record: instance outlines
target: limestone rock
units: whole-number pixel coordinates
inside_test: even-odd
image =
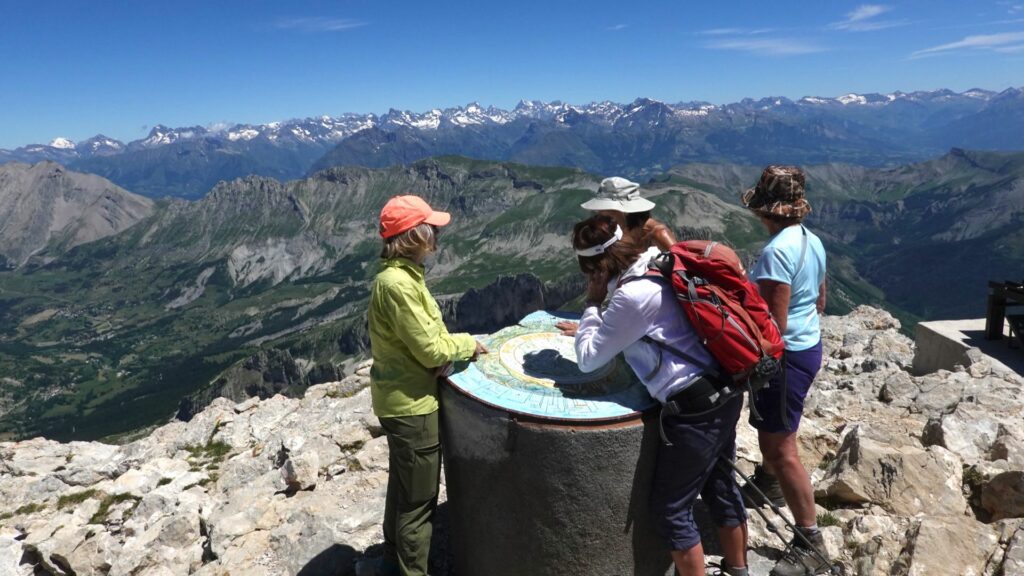
[[[121,552],[122,545],[118,537],[108,532],[101,531],[87,538],[75,548],[68,557],[69,566],[75,567],[78,574],[97,574],[108,573]]]
[[[895,407],[905,408],[913,404],[919,390],[917,384],[907,372],[900,370],[887,373],[885,378],[879,390],[878,398],[883,402],[891,405]]]
[[[353,470],[362,471],[386,471],[388,468],[388,446],[386,437],[382,436],[371,440],[360,450],[354,454],[350,461],[349,468]]]
[[[290,454],[281,469],[283,480],[291,490],[307,490],[316,488],[320,461],[316,452],[311,451]]]
[[[1007,545],[1003,559],[1003,575],[1020,574],[1024,574],[1024,530],[1018,528],[1014,535]]]
[[[924,449],[907,446],[896,448],[878,443],[862,434],[859,426],[854,426],[845,435],[835,461],[816,493],[819,497],[827,497],[849,504],[876,504],[895,514],[911,516],[925,510],[934,515],[962,515],[968,506],[962,494],[961,461],[955,454],[939,447]]]
[[[1015,426],[1005,424],[1000,424],[997,436],[991,447],[989,457],[993,460],[1005,460],[1016,469],[1024,469],[1024,428],[1019,424]]]
[[[929,417],[937,417],[953,410],[960,402],[969,378],[965,373],[952,373],[940,370],[939,372],[922,377],[919,382],[919,392],[911,406],[911,410]]]
[[[998,548],[998,537],[992,529],[967,517],[928,517],[915,522],[908,531],[906,546],[894,566],[893,573],[911,576],[922,576],[953,573],[964,576],[983,576],[991,558]]]
[[[989,375],[992,371],[992,367],[986,355],[977,347],[972,347],[966,351],[965,356],[966,360],[965,367],[971,376],[979,378]]]
[[[136,574],[147,570],[154,571],[161,569],[167,574],[187,574],[197,569],[202,563],[202,550],[199,517],[190,515],[175,515],[138,526],[134,536],[127,540],[111,567],[110,574]]]
[[[22,545],[17,539],[23,535],[16,530],[4,528],[0,528],[0,576],[32,576],[33,571],[30,565],[20,563],[23,555]]]
[[[901,327],[900,321],[884,310],[864,305],[860,305],[845,317],[846,321],[856,322],[862,327],[872,331],[893,330],[899,330]]]
[[[1024,518],[1024,471],[1017,470],[1005,472],[997,475],[986,483],[982,488],[981,501],[982,507],[991,514],[993,520],[1000,520],[1006,518]]]
[[[988,411],[975,404],[961,402],[952,412],[930,419],[923,433],[922,442],[926,445],[940,445],[959,455],[967,463],[974,463],[988,455],[1000,429],[998,420]]]
[[[897,327],[871,335],[864,352],[869,361],[879,366],[890,365],[906,370],[911,369],[915,349],[913,341],[897,332]]]
[[[259,397],[254,396],[236,404],[234,407],[235,413],[242,413],[247,411],[253,408],[259,404]]]
[[[905,544],[906,531],[912,521],[904,518],[869,513],[858,517],[847,523],[844,533],[846,549],[852,551],[851,558],[853,573],[859,576],[889,576]]]

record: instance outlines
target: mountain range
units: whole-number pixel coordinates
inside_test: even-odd
[[[512,111],[475,104],[419,113],[395,110],[382,114],[326,116],[259,125],[172,128],[153,126],[146,138],[125,143],[100,135],[77,144],[61,137],[46,145],[30,145],[0,152],[0,161],[36,162],[51,159],[79,171],[101,175],[124,188],[149,197],[200,198],[220,182],[254,174],[288,181],[334,166],[388,167],[446,154],[535,165],[570,166],[600,174],[617,174],[639,178],[656,176],[679,164],[697,162],[822,164],[838,162],[877,167],[924,160],[954,147],[1011,151],[1024,148],[1024,89],[1010,88],[998,93],[977,88],[960,93],[947,90],[844,95],[834,98],[761,98],[720,105],[703,102],[666,103],[643,98],[627,104],[603,102],[577,106],[560,102],[521,101]]]
[[[194,413],[215,397],[297,393],[312,383],[334,380],[366,349],[365,298],[377,265],[376,213],[390,195],[414,191],[454,216],[428,271],[428,280],[453,330],[490,331],[533,309],[571,305],[584,289],[566,241],[572,224],[587,215],[578,205],[593,194],[601,177],[573,168],[541,167],[448,156],[387,168],[335,167],[287,183],[256,175],[221,183],[201,199],[150,201],[94,176],[76,174],[54,163],[0,165],[0,197],[33,217],[10,219],[0,235],[0,253],[13,268],[0,273],[0,433],[18,438],[40,434],[66,439],[107,437]],[[881,304],[905,319],[980,316],[983,311],[986,279],[1019,278],[1024,255],[1024,154],[955,150],[932,160],[885,169],[839,164],[808,166],[808,193],[814,210],[807,222],[824,240],[829,254],[829,313],[845,313],[861,303]],[[714,238],[729,242],[750,260],[767,237],[755,219],[738,205],[738,193],[756,181],[760,166],[736,164],[685,164],[668,170],[644,183],[644,194],[657,202],[656,214],[683,238]],[[106,226],[95,226],[97,213],[111,218]]]

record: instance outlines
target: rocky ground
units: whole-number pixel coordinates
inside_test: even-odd
[[[366,365],[344,381],[311,387],[303,399],[274,398],[236,403],[220,398],[189,422],[171,422],[140,440],[121,446],[78,442],[63,444],[40,439],[0,444],[0,575],[350,574],[360,572],[361,560],[378,554],[387,472],[387,444],[370,410]],[[898,332],[898,322],[884,312],[865,307],[824,321],[825,364],[810,398],[800,437],[805,463],[812,474],[827,542],[847,575],[1020,575],[1024,569],[1024,378],[973,353],[971,366],[917,377],[909,373],[915,345]],[[766,575],[781,545],[759,517],[751,515],[751,574]],[[434,556],[434,574],[450,576],[443,505]],[[743,468],[757,460],[756,435],[741,423],[738,453]]]

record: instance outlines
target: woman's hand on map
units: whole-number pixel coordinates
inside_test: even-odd
[[[573,337],[576,335],[578,328],[578,323],[569,321],[560,321],[555,324],[555,327],[560,331],[563,336]]]
[[[476,341],[476,348],[473,354],[470,358],[470,361],[476,361],[479,355],[484,354],[488,354],[489,350],[481,343],[478,341]]]

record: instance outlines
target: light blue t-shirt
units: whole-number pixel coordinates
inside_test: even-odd
[[[801,225],[787,227],[777,233],[766,245],[750,273],[751,281],[771,280],[790,285],[791,291],[786,330],[783,336],[786,349],[794,352],[809,349],[820,341],[820,325],[816,307],[820,286],[825,279],[826,255],[820,239]],[[804,250],[804,234],[806,234],[806,249]],[[800,255],[804,252],[802,264]]]

